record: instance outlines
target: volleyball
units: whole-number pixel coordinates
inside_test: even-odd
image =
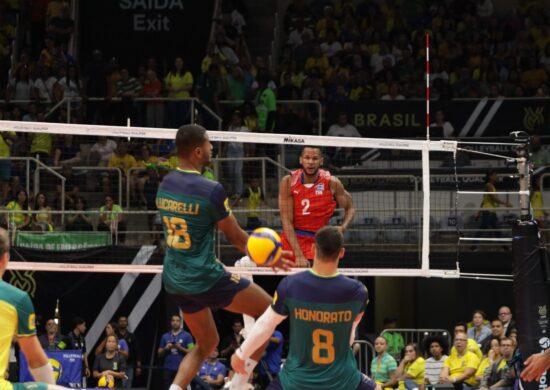
[[[280,236],[273,230],[269,228],[258,228],[253,231],[248,240],[246,246],[246,252],[249,258],[253,260],[257,264],[263,266],[273,266],[280,260],[282,251],[282,245]]]
[[[98,387],[101,388],[114,388],[115,386],[115,380],[113,376],[111,375],[104,375],[100,377],[98,381]]]

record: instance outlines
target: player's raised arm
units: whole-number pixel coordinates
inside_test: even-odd
[[[231,214],[223,219],[217,222],[218,229],[222,231],[229,242],[235,246],[239,250],[244,253],[247,240],[249,236],[240,226],[233,214]]]
[[[352,223],[355,217],[356,211],[354,207],[352,198],[348,191],[344,187],[340,180],[336,177],[332,176],[330,184],[331,184],[331,189],[337,202],[339,207],[344,209],[344,215],[342,223],[340,227],[341,231],[345,232],[350,224]]]
[[[305,257],[299,245],[294,228],[294,201],[291,192],[291,176],[285,176],[281,181],[279,192],[279,208],[283,231],[286,236],[291,247],[295,255],[296,262],[296,266],[303,267],[308,267],[309,263]]]

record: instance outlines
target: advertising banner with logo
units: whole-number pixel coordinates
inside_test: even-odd
[[[82,360],[83,356],[81,350],[67,350],[65,351],[45,351],[48,358],[52,366],[56,383],[60,385],[72,388],[77,388],[81,387],[82,377]],[[19,382],[26,382],[34,380],[28,368],[28,364],[23,353],[20,351],[19,360],[19,365],[20,369],[19,378]]]
[[[42,233],[24,232],[18,232],[16,236],[15,246],[40,250],[55,251],[67,251],[87,249],[92,248],[106,246],[111,244],[111,236],[109,232],[46,232]]]
[[[514,282],[513,291],[515,299],[515,309],[514,316],[519,334],[519,347],[523,360],[527,359],[530,355],[544,351],[550,347],[549,309],[550,305],[550,279],[547,254],[545,248],[541,248],[538,227],[532,223],[514,225],[513,232],[513,268]],[[547,371],[538,382],[522,382],[524,390],[543,390],[548,387],[550,378]],[[521,369],[521,361],[515,367]]]
[[[186,64],[195,71],[199,69],[200,62],[204,55],[209,37],[212,20],[214,1],[172,0],[112,0],[108,1],[79,1],[80,21],[80,56],[86,63],[91,57],[93,50],[98,49],[102,50],[105,58],[117,57],[120,67],[129,67],[131,75],[136,75],[138,65],[144,65],[148,58],[155,58],[161,72],[163,66],[172,67],[174,57],[181,56]],[[163,79],[160,73],[158,78]]]
[[[534,134],[550,130],[550,99],[486,99],[468,100],[438,101],[431,102],[431,117],[433,123],[437,111],[442,110],[446,119],[454,128],[453,137],[476,137],[507,136],[512,131],[522,130]],[[370,101],[331,105],[327,106],[326,128],[337,122],[339,113],[347,113],[349,122],[358,128],[364,137],[386,138],[405,137],[425,137],[425,102],[421,100],[403,100],[399,101]],[[432,129],[432,137],[442,137],[443,130]]]

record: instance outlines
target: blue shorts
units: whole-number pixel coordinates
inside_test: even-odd
[[[177,294],[170,294],[183,313],[194,313],[206,308],[216,309],[219,308],[224,308],[230,305],[236,294],[250,286],[250,280],[243,278],[239,275],[226,272],[208,291],[198,294],[189,295]]]
[[[367,375],[362,374],[362,379],[358,386],[355,390],[374,390],[376,386],[375,382],[366,376]],[[270,383],[266,390],[285,390],[280,382],[278,377],[277,377]],[[292,389],[285,389],[288,390],[294,390]]]

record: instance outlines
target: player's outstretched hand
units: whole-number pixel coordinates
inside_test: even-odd
[[[550,367],[550,353],[538,353],[530,356],[525,362],[525,367],[521,373],[521,378],[526,381],[539,380],[542,376]]]
[[[309,268],[310,266],[310,264],[303,254],[299,255],[297,253],[296,258],[296,260],[294,266],[300,268]]]
[[[246,373],[245,366],[245,362],[244,360],[240,358],[234,353],[231,358],[231,365],[233,369],[237,374],[241,374],[245,375]]]
[[[273,265],[273,269],[276,271],[278,270],[287,271],[295,264],[290,260],[288,259],[292,257],[292,251],[284,250],[283,250],[281,255],[281,259],[276,263]]]

